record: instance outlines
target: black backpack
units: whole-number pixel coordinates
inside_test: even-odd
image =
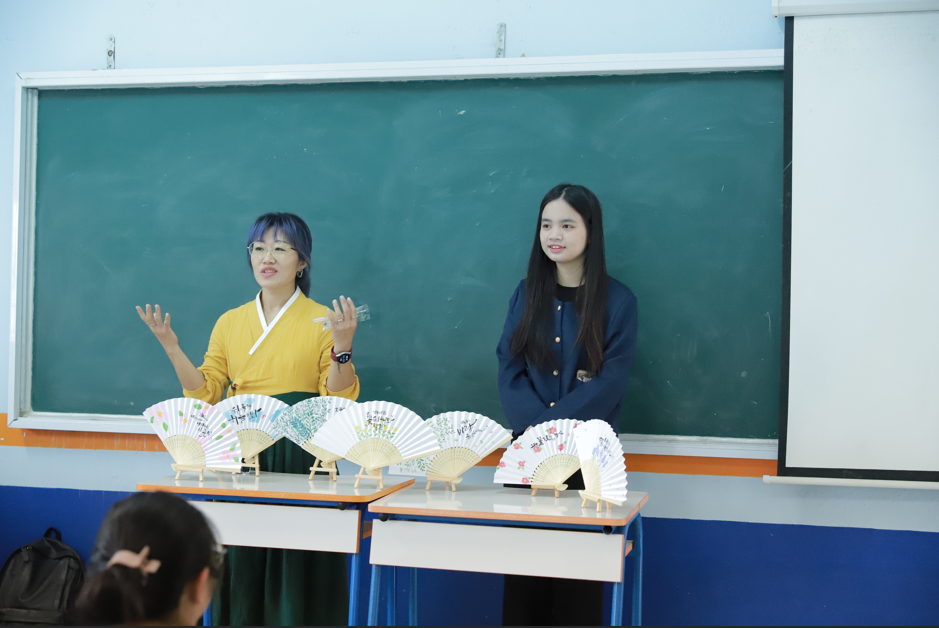
[[[67,611],[74,602],[83,584],[84,572],[82,560],[76,551],[61,541],[62,535],[56,528],[49,528],[41,539],[20,548],[8,558],[0,574],[0,625],[10,624],[61,625],[67,623]]]

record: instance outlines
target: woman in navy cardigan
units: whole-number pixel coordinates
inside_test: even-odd
[[[511,297],[509,310],[497,353],[499,360],[499,390],[503,409],[516,438],[530,427],[556,418],[605,419],[618,432],[619,417],[636,343],[638,316],[637,299],[629,288],[606,274],[601,206],[595,195],[584,186],[563,184],[551,189],[542,201],[526,279],[521,282]],[[506,576],[503,609],[503,625],[601,625],[603,588],[600,582]],[[583,489],[582,477],[579,471],[566,482],[571,490]]]

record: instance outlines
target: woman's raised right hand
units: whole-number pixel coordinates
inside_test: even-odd
[[[171,328],[170,321],[170,313],[166,314],[164,319],[159,305],[155,305],[155,312],[151,312],[151,306],[147,303],[145,312],[139,305],[135,307],[141,319],[151,330],[166,351],[178,346],[178,338]]]

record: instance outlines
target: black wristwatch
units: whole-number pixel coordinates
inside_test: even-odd
[[[331,348],[331,359],[336,362],[340,364],[346,364],[351,360],[352,354],[351,350],[343,352],[337,353],[335,352],[335,348]]]

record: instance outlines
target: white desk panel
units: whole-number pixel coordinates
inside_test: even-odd
[[[335,508],[218,502],[193,501],[189,502],[205,514],[216,530],[221,544],[226,545],[351,553],[358,553],[360,510],[341,511]]]
[[[547,577],[616,582],[621,582],[623,576],[624,536],[620,534],[607,535],[597,532],[588,532],[403,521],[376,521],[373,526],[370,562],[374,565],[382,565]]]

